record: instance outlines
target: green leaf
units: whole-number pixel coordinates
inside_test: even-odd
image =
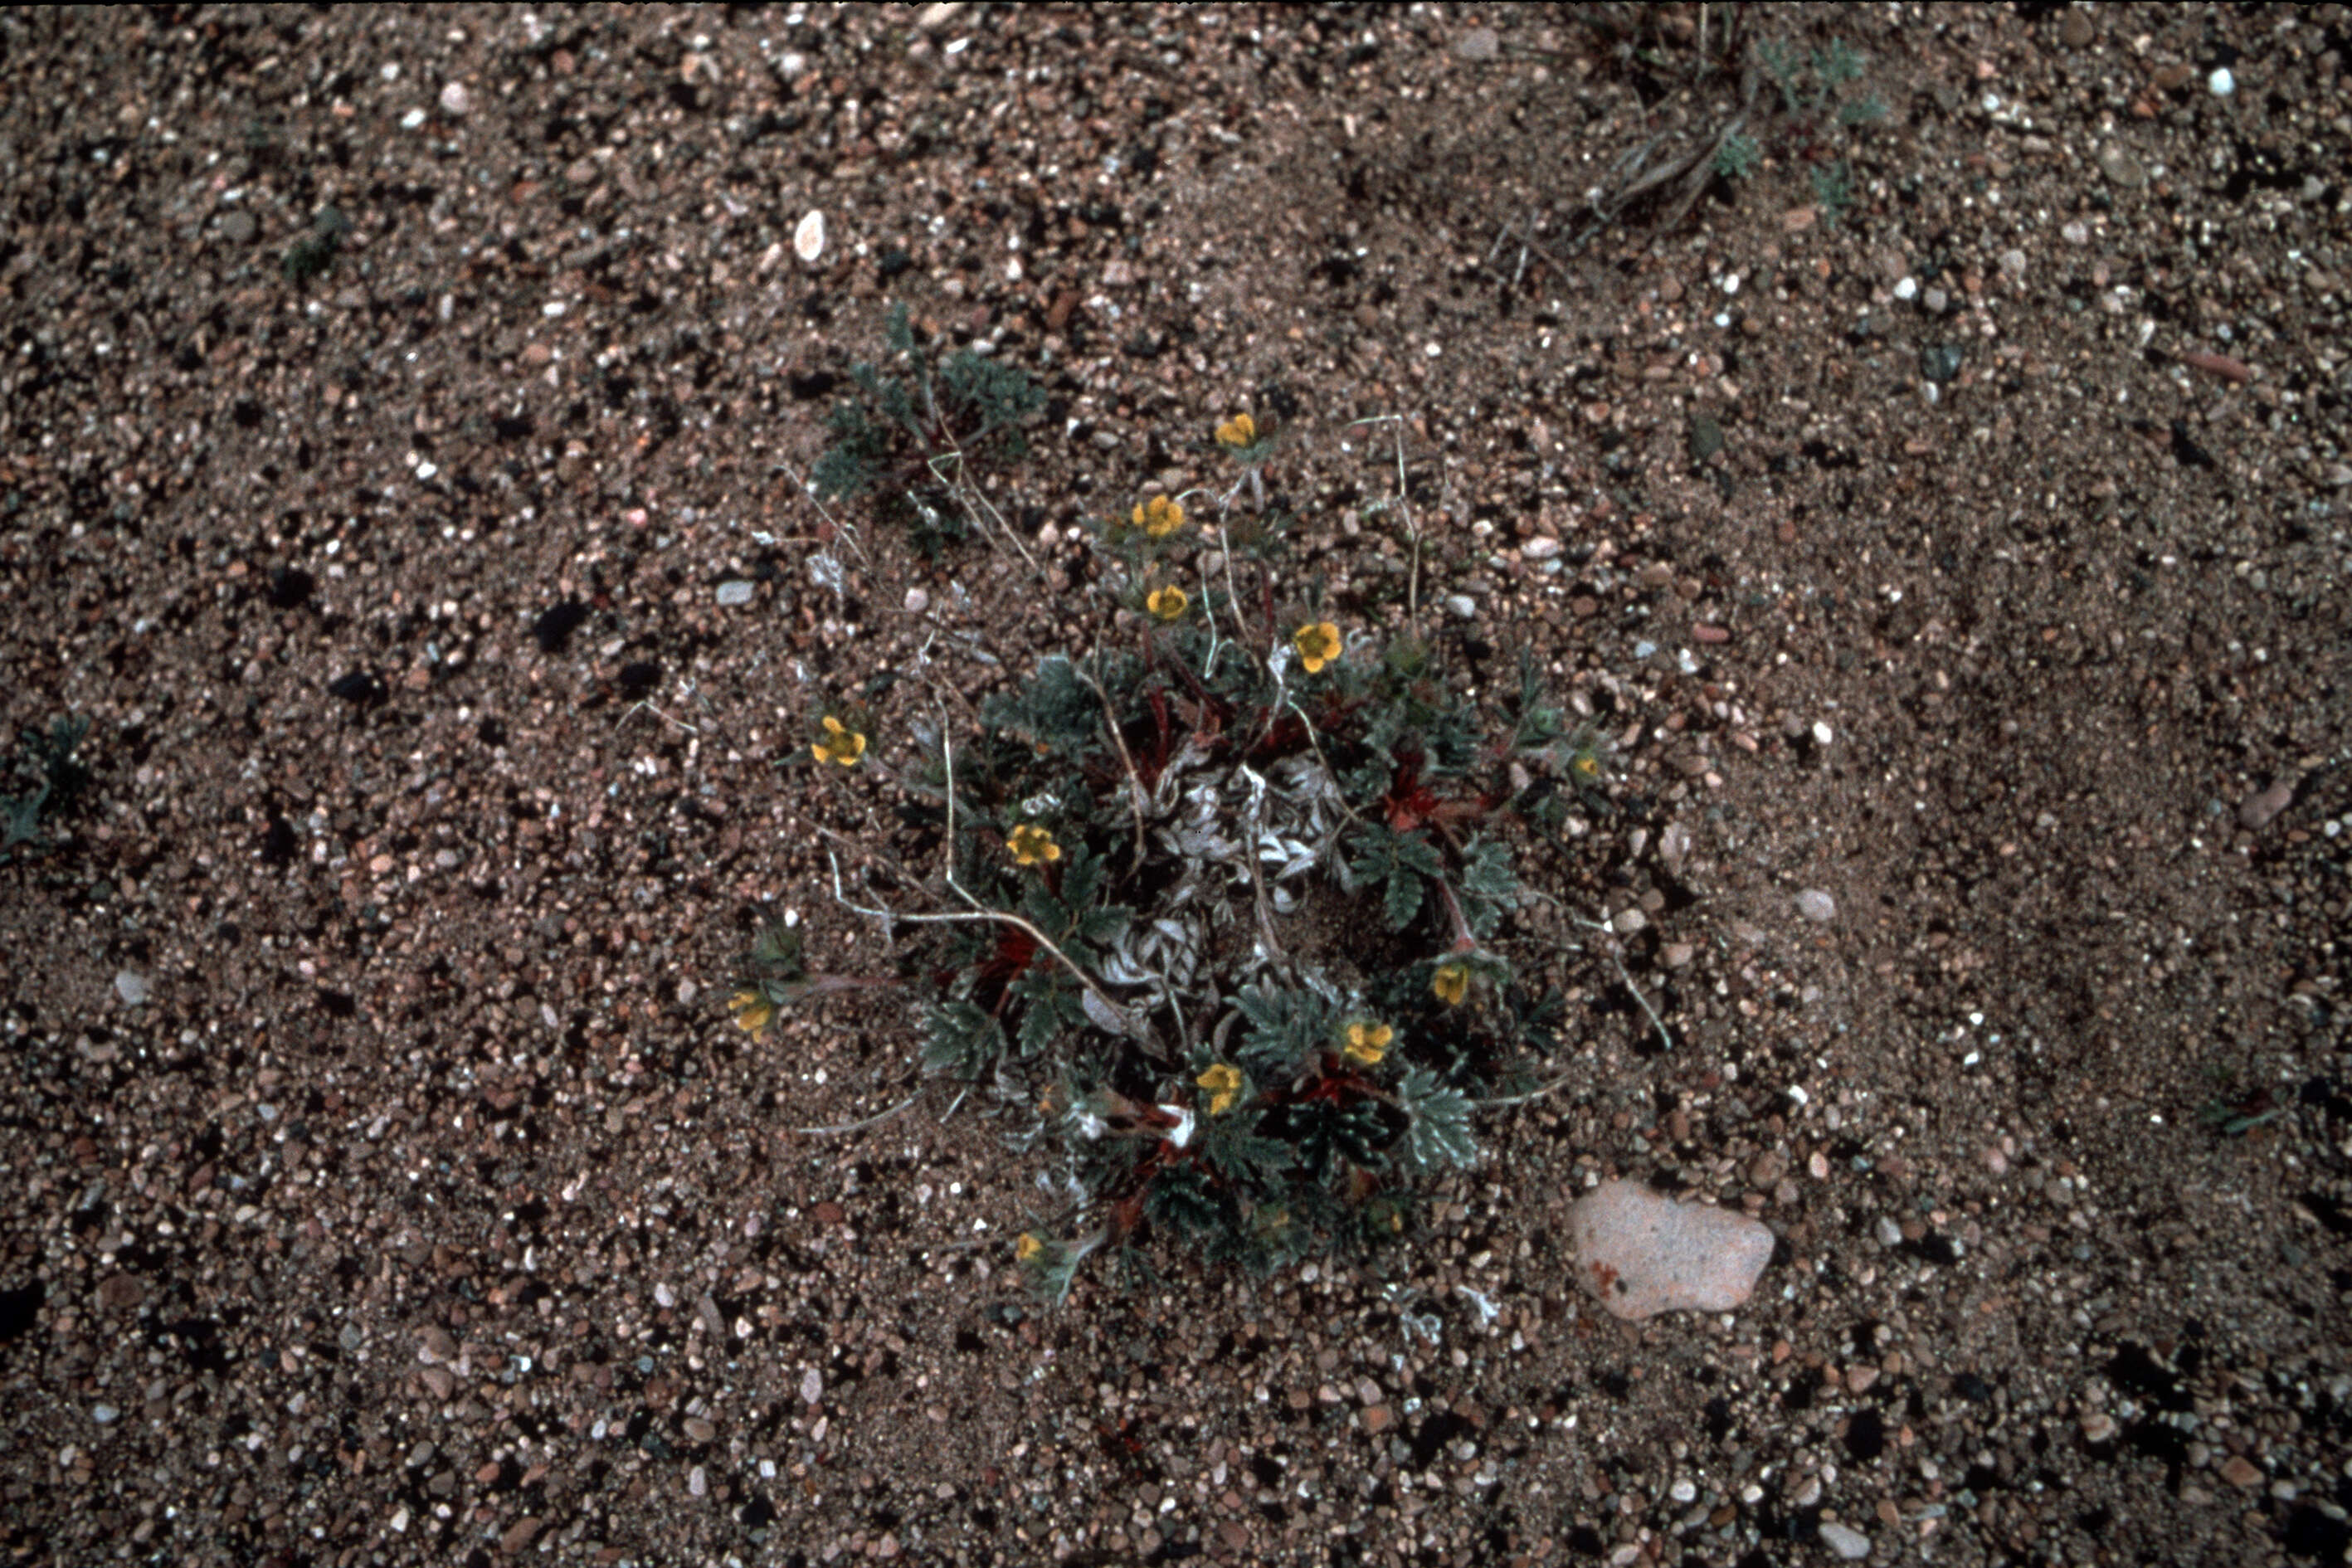
[[[1289,1143],[1261,1133],[1262,1117],[1236,1109],[1223,1116],[1206,1118],[1202,1158],[1227,1178],[1270,1190],[1292,1163],[1295,1155]]]
[[[1503,844],[1490,840],[1474,839],[1465,849],[1461,879],[1466,921],[1475,934],[1482,939],[1490,936],[1505,912],[1517,908],[1522,900],[1510,850]]]
[[[1252,1029],[1237,1053],[1239,1063],[1254,1079],[1267,1084],[1289,1079],[1307,1058],[1328,1042],[1337,1018],[1332,1005],[1317,993],[1302,989],[1285,989],[1261,982],[1244,985],[1235,1001]]]
[[[1423,876],[1435,877],[1443,872],[1443,861],[1435,848],[1418,836],[1391,834],[1395,847],[1396,862]]]
[[[1058,1036],[1084,1026],[1085,1016],[1076,988],[1067,981],[1066,972],[1049,961],[1031,966],[1009,989],[1023,1004],[1017,1031],[1019,1055],[1025,1059],[1038,1057]]]
[[[1400,868],[1391,873],[1384,889],[1383,906],[1390,926],[1401,931],[1410,925],[1419,911],[1423,900],[1423,891],[1421,879],[1407,870]]]
[[[1165,1225],[1179,1234],[1198,1237],[1213,1237],[1231,1231],[1237,1216],[1229,1213],[1230,1199],[1214,1190],[1207,1174],[1196,1165],[1182,1163],[1161,1170],[1153,1179],[1145,1197],[1145,1212],[1155,1223]]]
[[[928,1036],[922,1061],[926,1071],[948,1073],[969,1081],[984,1077],[1007,1050],[1007,1041],[1000,1022],[968,999],[957,998],[929,1009],[926,1017]]]
[[[1343,1159],[1362,1168],[1376,1169],[1385,1163],[1379,1152],[1383,1131],[1377,1105],[1365,1100],[1344,1108],[1325,1100],[1300,1108],[1302,1125],[1297,1142],[1301,1159],[1309,1171],[1328,1175],[1333,1161]]]
[[[1107,905],[1078,913],[1071,931],[1073,941],[1099,947],[1114,944],[1132,921],[1132,910],[1122,905]]]
[[[1442,1164],[1467,1166],[1475,1163],[1478,1152],[1469,1127],[1471,1102],[1460,1090],[1444,1085],[1435,1073],[1423,1068],[1411,1072],[1396,1086],[1396,1100],[1409,1118],[1405,1142],[1408,1153],[1416,1167],[1426,1172]]]
[[[1014,692],[992,699],[983,710],[984,721],[1026,741],[1073,759],[1098,750],[1101,708],[1094,692],[1079,679],[1069,658],[1055,654],[1041,660],[1032,679]]]

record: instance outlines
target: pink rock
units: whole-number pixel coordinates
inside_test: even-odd
[[[2238,813],[2240,824],[2248,830],[2260,831],[2292,804],[2294,796],[2294,787],[2290,783],[2281,782],[2242,801]]]
[[[1578,1255],[1577,1273],[1612,1314],[1638,1321],[1669,1310],[1729,1311],[1745,1303],[1774,1249],[1773,1233],[1761,1222],[1719,1207],[1681,1203],[1633,1182],[1613,1181],[1594,1189],[1573,1205],[1569,1223]]]

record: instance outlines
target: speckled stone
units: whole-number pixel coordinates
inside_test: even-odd
[[[1613,1315],[1629,1320],[1643,1320],[1660,1312],[1685,1310],[1716,1312],[1734,1310],[1747,1301],[1774,1247],[1774,1236],[1761,1222],[1719,1207],[1677,1202],[1636,1183],[1615,1180],[1592,1190],[1575,1205],[1569,1219],[1581,1280]]]

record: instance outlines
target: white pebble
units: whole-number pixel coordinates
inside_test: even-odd
[[[1807,921],[1826,924],[1835,918],[1836,907],[1833,896],[1824,889],[1809,889],[1800,892],[1795,900],[1798,910]]]
[[[1867,1536],[1842,1523],[1826,1521],[1818,1527],[1821,1537],[1842,1560],[1859,1561],[1867,1557],[1871,1550],[1871,1542]]]
[[[800,1393],[805,1404],[814,1405],[821,1402],[824,1383],[821,1373],[816,1368],[810,1368],[804,1373],[800,1385]]]
[[[2209,88],[2212,94],[2218,97],[2228,97],[2233,94],[2235,86],[2233,75],[2226,67],[2213,70],[2209,79]]]
[[[415,108],[407,111],[402,118],[400,124],[404,130],[414,131],[422,127],[427,120],[426,111],[421,108]]]
[[[1895,299],[1902,301],[1908,302],[1916,297],[1919,291],[1919,285],[1916,279],[1906,276],[1894,286],[1893,292]]]
[[[793,246],[795,253],[804,263],[814,263],[824,252],[826,241],[825,221],[822,211],[813,209],[801,219],[794,232]]]
[[[470,110],[470,94],[461,82],[451,81],[443,88],[439,96],[439,104],[444,112],[453,117],[464,117]]]

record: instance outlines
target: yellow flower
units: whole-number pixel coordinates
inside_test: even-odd
[[[1580,753],[1574,758],[1571,764],[1573,770],[1578,775],[1587,778],[1597,778],[1601,772],[1601,761],[1596,753],[1588,752]]]
[[[1008,837],[1007,846],[1018,864],[1026,867],[1059,859],[1062,852],[1048,830],[1031,825],[1023,825],[1013,828]]]
[[[1394,1034],[1389,1026],[1370,1021],[1359,1021],[1349,1025],[1343,1055],[1349,1060],[1367,1067],[1377,1065],[1382,1059]]]
[[[1157,495],[1133,508],[1131,523],[1154,541],[1164,539],[1181,531],[1184,525],[1185,516],[1182,507],[1164,495]]]
[[[1189,605],[1189,597],[1183,590],[1170,584],[1156,589],[1147,597],[1146,607],[1154,617],[1163,622],[1173,622],[1183,617]]]
[[[1228,1064],[1219,1063],[1209,1067],[1196,1080],[1198,1087],[1209,1092],[1209,1113],[1213,1116],[1223,1114],[1236,1102],[1244,1082],[1243,1075],[1238,1068]]]
[[[1471,976],[1468,965],[1459,963],[1451,963],[1439,967],[1433,975],[1431,987],[1433,994],[1448,1007],[1458,1005],[1466,994]]]
[[[1035,1234],[1024,1232],[1016,1240],[1016,1255],[1019,1261],[1024,1264],[1033,1262],[1042,1256],[1045,1249],[1045,1245]]]
[[[1308,674],[1316,674],[1338,657],[1342,647],[1337,626],[1328,621],[1300,626],[1294,637],[1294,644]]]
[[[759,1040],[773,1019],[774,1005],[761,990],[750,989],[739,993],[730,999],[729,1005],[738,1026]]]
[[[819,763],[831,762],[845,767],[855,766],[867,746],[865,735],[844,725],[838,718],[828,715],[822,721],[828,739],[812,744],[812,752]]]
[[[1258,437],[1257,428],[1252,416],[1244,412],[1220,425],[1215,430],[1215,439],[1219,445],[1230,448],[1242,449],[1255,446]]]

